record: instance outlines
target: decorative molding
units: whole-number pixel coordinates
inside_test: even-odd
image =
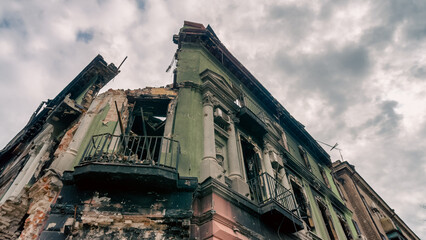
[[[209,92],[213,93],[220,103],[223,108],[227,110],[232,109],[230,110],[237,111],[240,107],[234,102],[238,99],[238,95],[242,92],[233,86],[220,75],[208,69],[200,74],[201,79],[203,83],[201,87],[203,92]]]
[[[200,84],[195,83],[192,81],[185,81],[180,83],[176,86],[179,88],[188,88],[193,89],[197,91],[201,92],[202,87],[201,86]]]
[[[214,97],[212,93],[211,92],[207,92],[203,94],[203,106],[212,106],[213,108],[214,104]]]

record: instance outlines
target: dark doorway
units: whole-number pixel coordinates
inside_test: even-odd
[[[255,151],[253,145],[243,137],[241,137],[241,143],[244,161],[245,169],[246,169],[247,181],[249,185],[251,197],[252,200],[258,203],[263,202],[263,198],[261,182],[260,176],[261,170],[260,159],[259,155]]]
[[[243,137],[241,137],[241,143],[244,161],[247,177],[249,181],[258,177],[260,174],[261,169],[260,164],[260,159],[258,155],[254,150],[254,146],[250,143]]]

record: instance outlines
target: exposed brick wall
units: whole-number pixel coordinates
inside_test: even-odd
[[[347,202],[348,206],[354,213],[353,219],[357,222],[360,228],[362,234],[370,240],[381,240],[381,238],[377,231],[361,198],[355,185],[350,176],[346,173],[338,173],[338,178],[344,180],[341,181],[343,189],[347,198]]]
[[[30,189],[28,194],[31,201],[28,211],[28,217],[25,222],[24,229],[20,235],[19,239],[38,239],[39,234],[42,230],[44,226],[47,215],[50,209],[51,204],[55,202],[60,190],[62,186],[62,182],[55,174],[51,172],[47,172],[44,176],[37,181]]]
[[[29,206],[28,191],[25,190],[23,194],[19,199],[7,200],[0,208],[0,239],[8,240],[9,239],[17,239],[20,233],[19,229],[21,225]]]

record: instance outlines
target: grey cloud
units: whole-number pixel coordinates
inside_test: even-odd
[[[302,7],[290,5],[272,5],[267,8],[268,14],[267,22],[265,24],[265,28],[270,31],[280,33],[284,33],[286,38],[290,38],[296,41],[299,41],[303,38],[310,33],[311,26],[314,21],[316,16],[314,12],[310,9],[306,7]]]
[[[363,45],[376,48],[380,51],[393,42],[394,33],[396,28],[386,25],[381,25],[379,26],[375,26],[366,30],[365,31],[360,41]]]
[[[346,46],[340,49],[334,47],[330,47],[325,51],[319,54],[313,55],[300,54],[295,56],[290,56],[282,53],[278,53],[275,61],[276,67],[286,74],[297,76],[299,78],[293,83],[297,86],[298,92],[301,89],[312,94],[313,91],[326,99],[330,105],[334,106],[336,114],[345,110],[352,101],[362,97],[362,83],[369,72],[372,64],[369,54],[366,48],[359,46]]]
[[[16,16],[7,16],[0,20],[0,28],[7,28],[5,29],[14,28],[18,28],[22,26],[23,26],[23,20],[20,18]]]
[[[415,66],[414,66],[410,68],[410,72],[412,75],[413,76],[421,80],[426,80],[426,65],[419,66],[417,65]]]
[[[94,36],[94,32],[92,30],[88,30],[84,31],[81,30],[77,32],[76,41],[80,41],[85,43],[89,43],[93,38]]]
[[[351,129],[353,135],[356,136],[366,131],[374,131],[374,134],[381,136],[390,136],[397,133],[397,131],[403,118],[403,114],[398,114],[395,110],[398,104],[398,102],[391,100],[387,100],[379,103],[379,111],[376,116],[368,120],[359,126]]]
[[[424,20],[426,13],[426,1],[417,1],[395,0],[392,1],[384,1],[376,2],[373,10],[377,15],[378,19],[381,19],[382,21],[381,25],[386,26],[393,28],[400,26],[403,26],[402,31],[405,36],[406,40],[420,40],[426,36],[426,26]]]
[[[0,20],[0,30],[7,31],[12,31],[22,36],[27,36],[27,31],[24,20],[22,19],[18,13],[9,12],[5,14],[5,16],[1,19]]]
[[[422,22],[417,22],[409,25],[406,29],[405,33],[407,38],[417,40],[421,40],[426,37],[426,23]],[[426,15],[426,12],[425,13]]]
[[[136,0],[137,5],[139,9],[144,10],[145,9],[146,1],[144,0]]]

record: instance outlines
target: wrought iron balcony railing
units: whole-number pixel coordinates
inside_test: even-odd
[[[158,136],[136,136],[122,135],[103,134],[93,136],[90,142],[86,148],[79,165],[91,163],[106,163],[130,165],[154,165],[176,169],[178,168],[180,150],[180,146],[178,141],[164,137]]]
[[[261,173],[257,178],[252,179],[248,182],[251,194],[255,201],[261,206],[268,203],[273,202],[290,213],[296,215],[294,216],[300,217],[294,197],[291,191],[287,189],[280,183],[274,178],[267,173]]]

